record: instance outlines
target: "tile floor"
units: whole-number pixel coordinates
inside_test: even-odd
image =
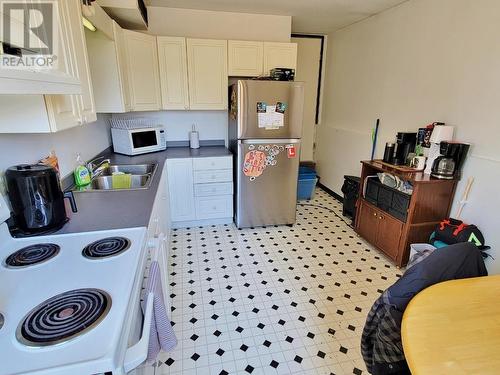
[[[154,375],[182,374],[367,374],[359,349],[360,337],[367,313],[379,294],[396,280],[400,271],[378,252],[359,238],[347,224],[327,209],[308,206],[298,206],[298,222],[294,227],[282,226],[238,230],[233,224],[173,230],[170,251],[170,286],[172,293],[172,320],[180,343],[172,353],[161,353]],[[301,202],[330,208],[341,215],[341,204],[323,191],[317,188],[314,200]]]

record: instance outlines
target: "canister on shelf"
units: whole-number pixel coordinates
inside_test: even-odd
[[[384,162],[392,164],[394,160],[394,158],[395,144],[392,142],[387,142],[385,146],[385,148],[383,160]]]

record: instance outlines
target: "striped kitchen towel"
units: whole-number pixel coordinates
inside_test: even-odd
[[[146,290],[146,295],[152,292],[154,296],[153,309],[153,315],[150,330],[151,328],[148,350],[147,362],[151,362],[155,361],[160,350],[171,351],[177,344],[177,339],[170,322],[163,297],[163,293],[161,279],[161,273],[159,265],[157,261],[153,261],[151,264],[149,273],[148,284]],[[143,312],[145,308],[147,298],[146,297],[143,306]]]

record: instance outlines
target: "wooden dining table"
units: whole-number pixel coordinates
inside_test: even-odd
[[[441,282],[425,289],[412,299],[404,312],[401,331],[404,353],[412,375],[425,375],[434,374],[445,375],[500,374],[500,275]]]

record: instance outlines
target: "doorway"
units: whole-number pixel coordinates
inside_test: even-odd
[[[320,108],[321,86],[325,37],[321,35],[292,34],[291,42],[297,43],[297,66],[295,80],[304,82],[305,93],[304,98],[304,106],[303,129],[302,141],[300,161],[314,161],[314,153],[316,126],[319,122],[320,118]]]

